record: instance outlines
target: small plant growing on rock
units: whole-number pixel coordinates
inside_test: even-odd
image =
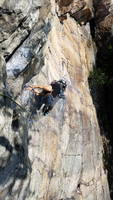
[[[97,85],[98,86],[102,86],[106,84],[108,80],[108,78],[105,72],[103,72],[105,71],[99,68],[96,69],[96,67],[94,70],[90,72],[89,79],[90,83],[93,84]]]

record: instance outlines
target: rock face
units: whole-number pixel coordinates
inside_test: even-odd
[[[0,199],[3,200],[63,200],[110,200],[109,191],[107,180],[107,174],[104,169],[102,158],[102,143],[100,135],[100,131],[95,110],[90,93],[88,82],[89,73],[92,69],[95,62],[95,53],[90,30],[89,21],[93,14],[92,1],[79,1],[75,0],[71,1],[56,1],[42,0],[44,1],[30,0],[12,0],[8,1],[0,0],[0,14],[1,32],[0,39],[1,55],[0,82],[1,86],[0,97],[0,188]],[[52,110],[47,116],[43,116],[41,112],[37,110],[37,102],[32,92],[27,90],[24,86],[29,85],[49,84],[54,80],[58,80],[63,77],[68,83],[65,100],[60,99],[56,104]],[[86,20],[83,26],[78,23],[77,18],[72,16],[73,13],[76,17],[79,11],[85,14],[85,9],[90,11],[90,17]],[[59,17],[65,14],[65,19],[61,22]],[[84,15],[81,14],[83,22]]]

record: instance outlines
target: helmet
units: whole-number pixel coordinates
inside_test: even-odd
[[[64,90],[66,88],[67,84],[65,80],[61,79],[58,81],[58,82],[62,84]]]

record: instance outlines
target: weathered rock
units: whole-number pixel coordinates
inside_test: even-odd
[[[78,11],[78,12],[71,15],[74,19],[77,19],[75,20],[81,24],[85,24],[91,20],[92,18],[92,13],[90,9],[89,8],[85,8],[87,9],[84,9],[80,11]]]
[[[72,9],[72,3],[76,3],[73,9],[78,10],[85,6],[83,3],[78,9],[79,1],[60,1],[56,2],[42,1],[16,1],[12,1],[0,1],[1,5],[5,11],[10,27],[11,19],[6,11],[15,13],[17,9],[21,10],[23,16],[29,16],[33,15],[33,7],[38,9],[36,16],[34,20],[29,20],[28,27],[22,25],[22,29],[17,36],[10,40],[6,37],[5,42],[6,46],[6,50],[2,49],[7,62],[6,67],[7,77],[3,84],[8,96],[10,93],[10,99],[5,98],[4,104],[0,107],[0,143],[1,149],[0,190],[0,198],[6,200],[38,200],[82,200],[104,200],[110,200],[109,191],[107,180],[107,175],[103,168],[102,153],[102,143],[96,114],[90,93],[88,83],[88,79],[89,73],[92,69],[95,62],[95,56],[89,24],[81,26],[69,15],[63,22],[63,26],[60,22],[56,12],[58,4]],[[38,103],[31,91],[26,90],[25,85],[49,84],[54,80],[58,80],[62,78],[66,79],[68,86],[66,92],[66,100],[60,99],[55,105],[53,109],[47,116],[43,116],[42,112],[37,109]],[[10,38],[12,38],[18,29],[16,25],[16,30],[10,32]],[[14,15],[16,19],[14,23],[18,23],[18,15]],[[8,47],[9,56],[6,56],[6,51]],[[6,29],[7,22],[4,26],[4,34]],[[10,44],[11,40],[13,44],[12,49]],[[17,44],[14,43],[17,37]],[[69,12],[73,12],[71,9]]]
[[[7,76],[10,77],[17,77],[28,65],[34,56],[34,54],[38,54],[40,50],[43,46],[45,42],[47,35],[50,29],[50,27],[49,22],[48,24],[44,26],[42,23],[42,28],[41,26],[36,28],[33,34],[32,32],[29,37],[21,46],[13,55],[9,61],[6,65]],[[37,33],[38,31],[38,35]],[[41,32],[40,30],[41,29]]]
[[[71,14],[75,13],[80,10],[84,8],[86,4],[84,0],[80,0],[79,2],[75,0],[71,0],[73,1],[55,1],[58,3],[59,9],[59,13],[60,11],[59,15],[63,15],[67,13],[71,13]]]
[[[58,15],[62,22],[64,20],[66,15],[68,14],[75,19],[78,23],[83,24],[85,24],[91,20],[93,16],[92,8],[91,4],[92,0],[90,3],[90,5],[88,1],[81,0],[79,1],[76,0],[72,0],[74,1],[56,1],[58,5],[58,7],[57,11]]]
[[[112,5],[112,1],[110,0],[104,1],[106,0],[102,0],[98,2],[95,1],[95,29],[95,36],[97,45],[100,47],[103,45],[107,45],[105,43],[109,40],[106,38],[111,38],[113,34],[112,35],[113,29],[113,25],[112,27],[113,22]]]

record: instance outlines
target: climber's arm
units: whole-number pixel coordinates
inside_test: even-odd
[[[30,90],[37,89],[41,89],[45,90],[49,92],[52,92],[52,86],[50,85],[48,86],[30,86],[27,88],[25,89]]]
[[[38,89],[36,88],[47,90],[45,91],[51,92],[52,90],[52,86],[51,85],[47,86],[43,86],[41,85],[39,86],[32,86],[33,89]]]
[[[37,88],[43,89],[43,86],[39,86],[35,85],[34,86],[30,86],[34,89],[39,89]]]
[[[39,95],[40,92],[35,90],[35,88],[31,86],[29,86],[25,89],[31,91],[32,91],[37,95]]]

